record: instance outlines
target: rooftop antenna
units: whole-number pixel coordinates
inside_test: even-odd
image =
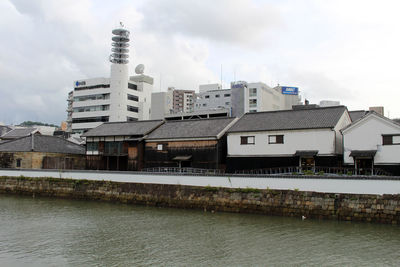
[[[221,83],[221,87],[222,85],[222,65],[221,63],[220,75],[221,77],[220,76]]]

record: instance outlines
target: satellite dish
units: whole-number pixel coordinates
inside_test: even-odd
[[[144,67],[146,67],[142,64],[140,64],[136,66],[135,71],[136,74],[143,74],[144,72]]]

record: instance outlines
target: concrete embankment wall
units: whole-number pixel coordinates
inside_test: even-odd
[[[0,193],[4,193],[76,199],[110,201],[125,203],[189,209],[199,209],[217,212],[221,211],[228,212],[247,213],[298,217],[305,216],[309,218],[386,223],[400,224],[400,195],[337,194],[332,193],[309,192],[293,190],[278,190],[247,188],[243,189],[237,188],[227,188],[187,186],[166,184],[154,184],[136,183],[48,178],[8,177],[0,177]]]

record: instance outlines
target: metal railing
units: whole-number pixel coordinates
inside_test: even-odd
[[[225,174],[225,170],[219,169],[209,169],[193,168],[165,167],[155,167],[153,168],[146,168],[141,171],[145,172],[160,173],[182,174],[184,173],[189,174],[193,174],[212,175],[221,175]]]
[[[371,175],[378,176],[391,176],[392,174],[384,170],[377,168],[372,169],[368,168],[360,169],[356,171],[354,168],[344,167],[319,167],[305,168],[301,168],[297,166],[291,166],[287,167],[283,167],[269,168],[249,170],[243,170],[235,171],[235,174],[246,174],[261,175],[266,174],[271,175],[275,174],[296,175],[315,175],[313,174],[322,175],[358,175],[373,176]]]

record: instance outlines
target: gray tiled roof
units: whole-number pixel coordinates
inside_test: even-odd
[[[85,154],[85,148],[82,146],[73,143],[64,139],[57,137],[34,134],[33,136],[24,137],[4,143],[0,144],[0,152],[27,152],[32,151],[32,138],[33,140],[33,151],[38,152],[58,153],[69,154]]]
[[[349,114],[352,122],[353,122],[359,119],[365,115],[368,111],[360,110],[356,110],[358,111],[349,111]]]
[[[262,131],[284,130],[305,129],[330,128],[334,128],[340,118],[347,109],[345,106],[334,106],[336,107],[317,108],[294,110],[288,110],[264,112],[252,113],[245,113],[234,126],[227,131],[229,132],[239,132]]]
[[[150,120],[146,121],[122,122],[104,123],[95,128],[92,129],[81,136],[85,137],[89,137],[110,136],[142,136],[147,134],[154,129],[164,122],[161,120]]]
[[[168,121],[166,122],[150,134],[145,140],[162,139],[170,139],[193,138],[207,138],[212,137],[216,138],[235,118],[214,118],[212,119],[183,120],[177,121]]]
[[[6,133],[12,130],[11,129],[11,128],[6,126],[0,125],[0,136],[1,136]]]
[[[19,129],[14,129],[8,132],[1,136],[2,139],[16,139],[22,137],[28,136],[32,133],[33,133],[37,131],[37,128],[17,128]]]

